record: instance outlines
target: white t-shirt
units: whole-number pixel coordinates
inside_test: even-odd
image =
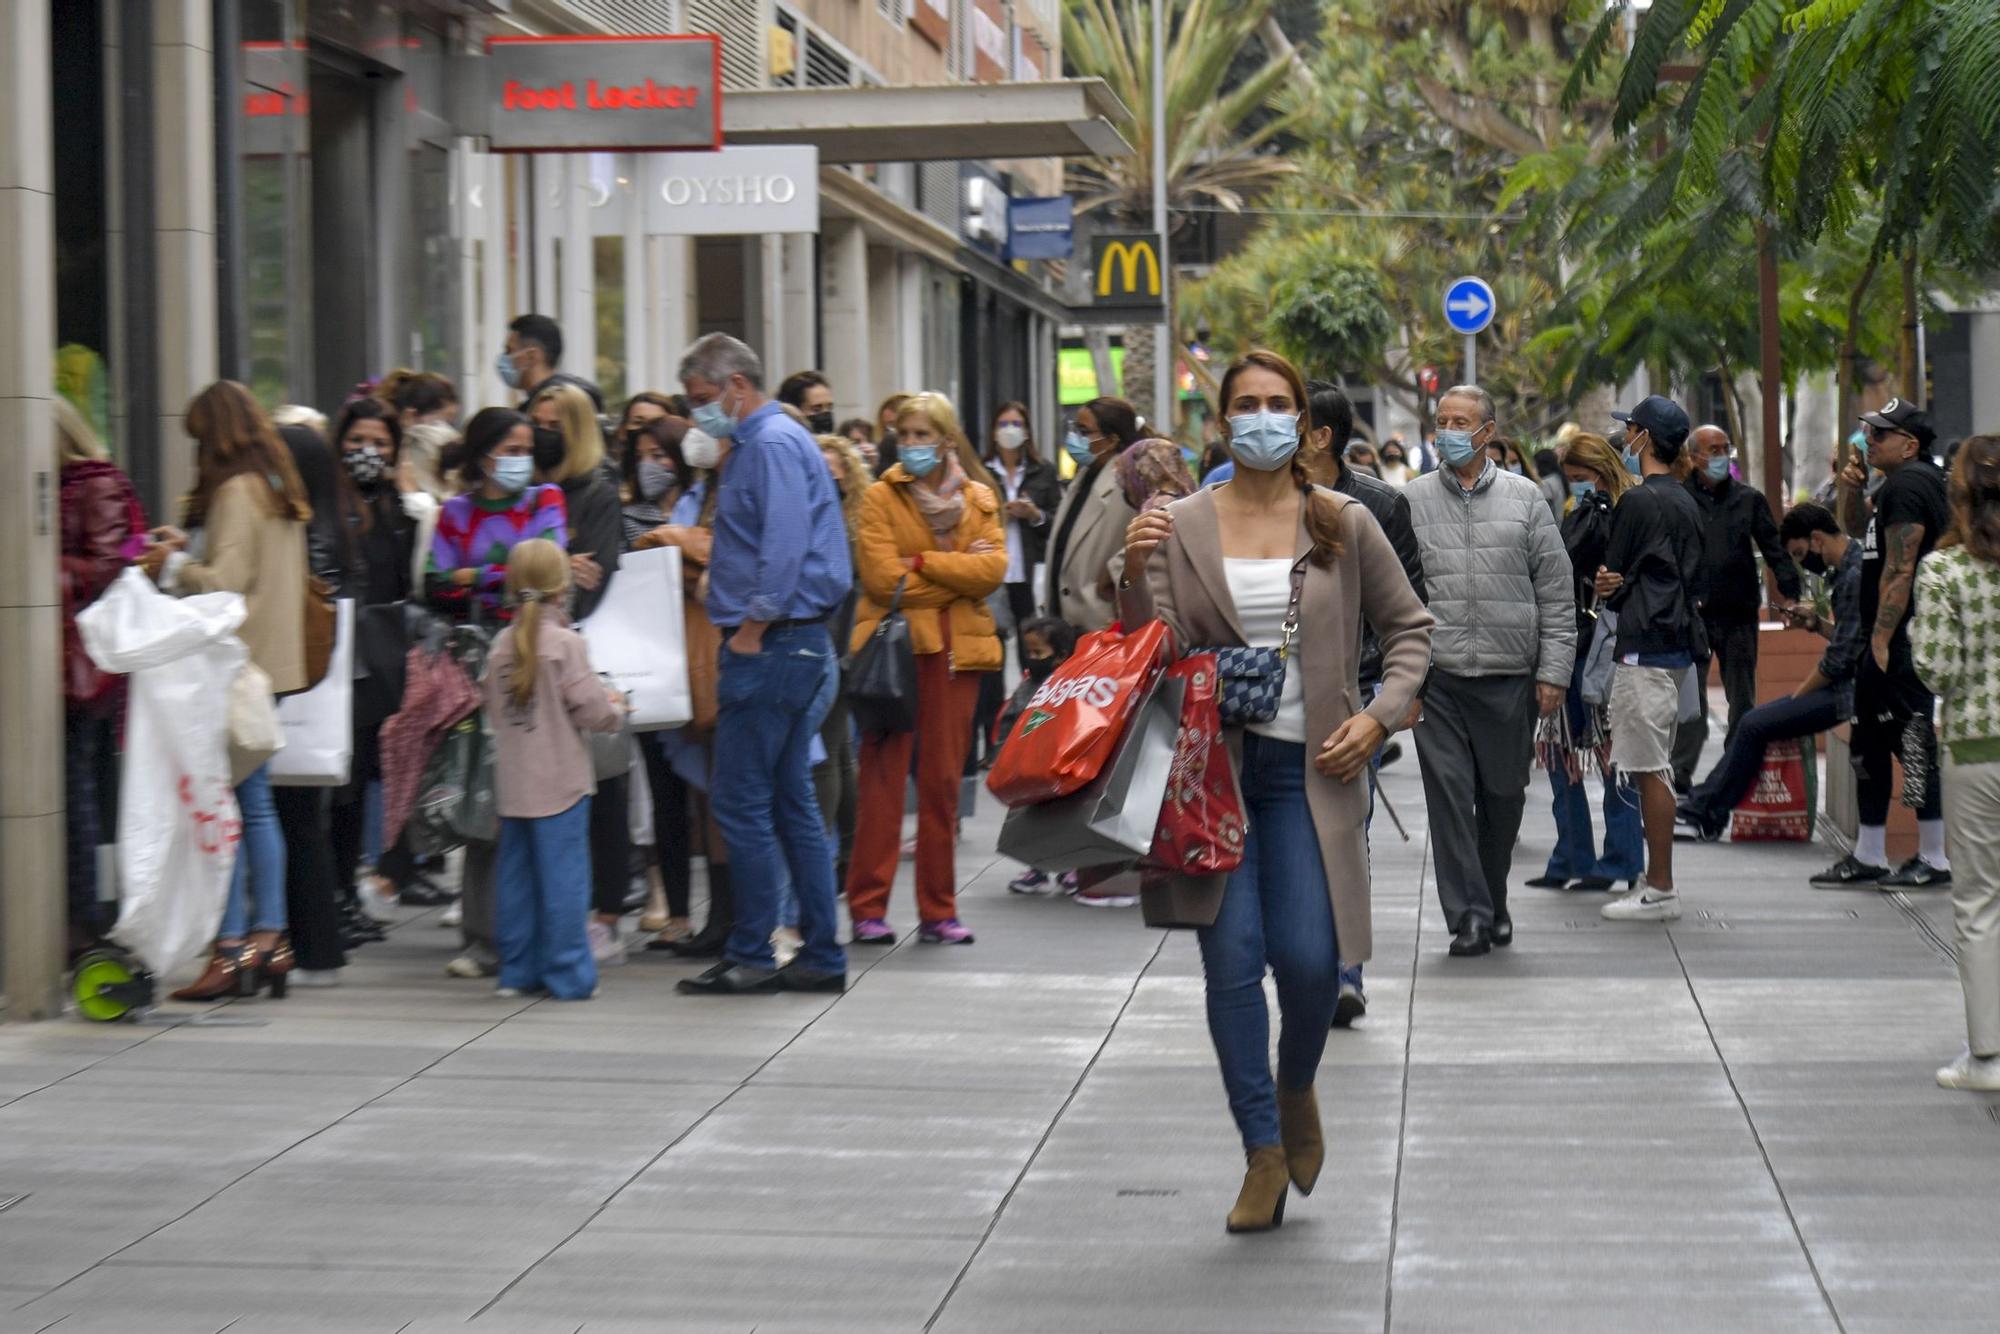
[[[1225,578],[1249,647],[1278,648],[1283,640],[1282,628],[1290,601],[1293,560],[1286,558],[1266,559],[1224,558]],[[1295,660],[1288,661],[1278,711],[1270,723],[1250,725],[1247,730],[1277,740],[1304,744],[1306,724],[1302,679]]]

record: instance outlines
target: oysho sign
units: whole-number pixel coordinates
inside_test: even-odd
[[[713,35],[691,35],[492,37],[486,43],[485,133],[493,152],[714,150],[721,144],[721,40]]]
[[[812,146],[728,147],[712,153],[667,153],[648,158],[644,163],[647,196],[646,231],[654,235],[739,235],[815,233],[819,230],[818,151]]]

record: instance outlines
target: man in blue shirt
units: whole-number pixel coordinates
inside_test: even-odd
[[[743,994],[781,990],[840,991],[845,987],[845,954],[837,939],[833,855],[811,781],[809,750],[837,664],[826,621],[852,586],[852,566],[838,496],[817,445],[764,391],[762,362],[748,346],[724,334],[710,334],[695,342],[681,362],[680,375],[695,426],[729,445],[720,467],[705,609],[723,635],[710,804],[730,856],[737,919],[720,963],[697,978],[682,980],[678,989],[688,994]],[[798,901],[802,946],[791,965],[778,971],[771,945],[786,870]]]

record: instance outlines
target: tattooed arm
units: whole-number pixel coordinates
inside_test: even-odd
[[[1903,522],[1890,525],[1883,536],[1883,567],[1880,579],[1877,613],[1872,631],[1871,650],[1876,665],[1884,671],[1888,670],[1891,639],[1909,611],[1916,566],[1925,531],[1923,524]]]

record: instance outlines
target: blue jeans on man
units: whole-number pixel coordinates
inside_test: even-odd
[[[1270,1061],[1270,1020],[1262,982],[1268,968],[1275,976],[1281,1019],[1276,1083],[1293,1090],[1311,1087],[1324,1051],[1338,990],[1338,949],[1318,835],[1305,797],[1305,746],[1251,733],[1244,735],[1240,779],[1249,825],[1242,864],[1230,874],[1215,923],[1197,932],[1205,976],[1207,1018],[1230,1106],[1246,1149],[1280,1143],[1276,1093]]]
[[[1735,807],[1750,790],[1762,768],[1765,749],[1770,743],[1810,736],[1834,727],[1842,720],[1843,711],[1833,690],[1821,689],[1799,697],[1786,697],[1752,709],[1741,718],[1720,762],[1693,790],[1684,805],[1708,831],[1720,832]]]
[[[1644,867],[1643,831],[1636,790],[1620,784],[1613,773],[1603,775],[1603,807],[1605,831],[1602,856],[1597,853],[1594,828],[1586,792],[1587,772],[1582,781],[1572,783],[1566,770],[1558,766],[1548,771],[1557,837],[1544,875],[1569,881],[1593,876],[1614,882],[1636,879]]]
[[[721,651],[711,810],[730,853],[737,921],[723,952],[728,962],[766,970],[776,966],[770,939],[780,917],[782,888],[787,872],[796,900],[803,943],[794,963],[814,972],[844,974],[846,957],[837,937],[833,854],[811,780],[810,747],[824,714],[823,697],[835,654],[824,624],[794,624],[768,629],[757,655],[736,654],[725,643]]]

